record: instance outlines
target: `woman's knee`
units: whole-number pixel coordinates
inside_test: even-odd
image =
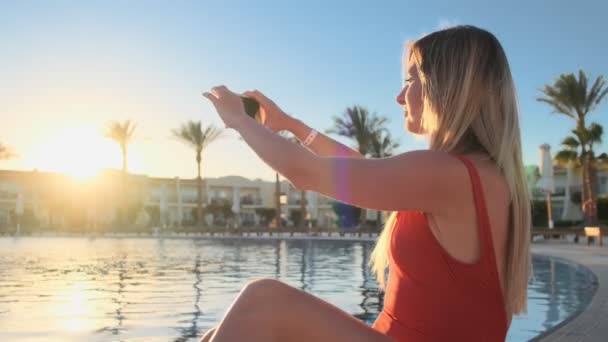
[[[242,291],[244,293],[246,293],[251,296],[263,296],[269,293],[277,293],[285,284],[277,280],[269,278],[259,278],[261,279],[256,279],[249,282],[245,285]]]
[[[241,305],[251,309],[258,311],[272,304],[272,302],[276,301],[281,294],[283,289],[286,285],[277,280],[269,278],[263,278],[249,281],[242,289],[239,300]],[[245,309],[242,306],[241,309]]]
[[[212,337],[213,337],[217,329],[217,326],[215,326],[208,330],[203,336],[199,342],[210,342]]]

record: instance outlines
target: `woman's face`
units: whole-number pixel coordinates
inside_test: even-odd
[[[410,58],[407,67],[407,72],[405,85],[397,97],[397,103],[403,107],[405,119],[405,129],[414,134],[424,134],[423,128],[421,126],[421,120],[423,109],[423,94],[421,82],[419,76],[417,67],[412,58]]]

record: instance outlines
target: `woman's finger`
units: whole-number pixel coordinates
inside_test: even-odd
[[[217,98],[219,98],[219,95],[217,91],[216,87],[212,87],[209,92],[211,94]]]
[[[256,99],[259,103],[261,99],[259,95],[254,93],[250,91],[247,91],[243,93],[243,97],[244,96],[255,99],[255,101]]]
[[[254,91],[248,91],[243,94],[256,100],[261,104],[265,104],[269,101],[268,100],[263,94],[256,90]]]
[[[231,93],[226,86],[222,85],[221,85],[213,88],[212,87],[212,92],[218,97],[226,96],[227,95]]]
[[[203,95],[205,97],[215,106],[216,105],[217,97],[214,95],[210,93],[206,92],[204,92]]]
[[[211,88],[210,92],[218,98],[220,98],[227,93],[227,89],[225,86],[221,85],[222,86],[216,86]]]

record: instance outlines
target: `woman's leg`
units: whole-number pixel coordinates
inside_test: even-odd
[[[217,329],[217,326],[215,326],[207,331],[203,336],[199,342],[210,342],[212,337],[214,336]]]
[[[274,341],[305,342],[315,341],[350,342],[387,342],[392,340],[386,336],[376,331],[351,315],[328,303],[304,291],[292,287],[279,281],[271,279],[260,279],[247,284],[232,304],[212,337],[211,342],[240,341],[259,341],[270,342]]]

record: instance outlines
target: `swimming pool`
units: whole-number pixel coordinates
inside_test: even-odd
[[[31,341],[55,340],[194,341],[221,318],[244,284],[253,278],[271,277],[312,293],[371,324],[383,306],[376,282],[366,265],[374,243],[360,241],[172,239],[134,238],[76,238],[32,237],[0,238],[0,341],[24,340]],[[514,318],[507,341],[526,341],[560,323],[589,303],[597,286],[596,278],[587,269],[564,260],[549,257],[533,256],[534,278],[529,287],[529,312],[527,316]]]

